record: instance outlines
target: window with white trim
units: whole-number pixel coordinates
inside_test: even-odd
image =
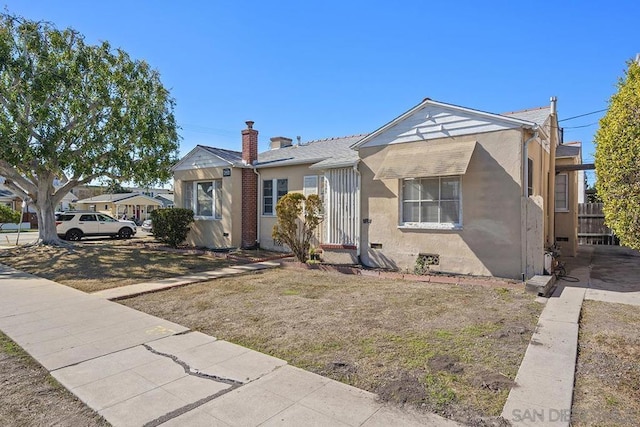
[[[555,182],[555,211],[569,211],[568,198],[568,174],[557,174]]]
[[[461,225],[461,178],[458,176],[447,177],[404,179],[402,193],[402,226],[436,226],[455,227]]]
[[[288,193],[288,179],[271,179],[267,180],[263,180],[263,215],[275,215],[275,207],[278,201]]]
[[[193,210],[195,219],[222,219],[222,180],[201,181],[190,181],[184,182],[183,191],[183,201],[184,208]]]
[[[303,183],[303,195],[306,197],[313,194],[318,195],[322,204],[322,208],[320,214],[324,214],[324,209],[325,183],[325,179],[324,175],[312,175],[310,176],[304,176]]]

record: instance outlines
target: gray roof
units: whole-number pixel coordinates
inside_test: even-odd
[[[556,158],[569,157],[576,157],[580,156],[580,147],[574,146],[570,146],[561,144],[557,146],[556,151]]]
[[[14,195],[11,191],[2,189],[0,189],[0,197],[6,198],[10,198],[14,197]]]
[[[143,194],[139,193],[117,193],[113,194],[105,194],[92,197],[76,201],[79,203],[90,203],[94,202],[100,203],[117,202],[125,200],[130,198],[137,197],[142,197],[156,202],[160,202],[152,198]]]
[[[207,146],[201,145],[197,145],[200,147],[220,158],[232,164],[242,162],[242,154],[241,152],[224,149]]]
[[[539,125],[543,124],[550,114],[550,106],[542,107],[512,112],[504,113],[500,115],[522,120],[528,121]]]
[[[322,169],[336,167],[346,167],[355,164],[359,159],[357,151],[349,147],[367,135],[365,134],[311,141],[303,144],[270,150],[259,154],[256,166],[260,168],[300,164],[313,164],[314,169]]]

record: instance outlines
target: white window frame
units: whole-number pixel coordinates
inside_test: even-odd
[[[554,195],[554,199],[555,211],[560,212],[569,212],[569,177],[567,173],[561,173],[556,175],[555,184]],[[557,198],[558,190],[559,177],[564,177],[564,185],[565,207],[559,207]]]
[[[183,194],[183,204],[185,208],[193,210],[195,220],[222,220],[222,179],[213,179],[209,180],[188,181],[184,183],[185,194]],[[198,201],[198,184],[202,184],[204,183],[211,184],[212,191],[211,200],[212,208],[211,215],[197,215]],[[188,198],[186,193],[187,187],[191,187],[191,191],[190,198]]]
[[[275,178],[271,179],[263,179],[261,184],[262,188],[262,195],[261,199],[262,209],[261,211],[263,216],[271,217],[276,216],[276,206],[279,200],[286,195],[289,191],[288,178]],[[286,181],[287,185],[287,192],[279,197],[278,194],[278,181]],[[265,197],[271,197],[272,203],[272,212],[265,212]],[[264,184],[267,180],[272,182],[271,194],[269,195],[265,194]]]
[[[398,228],[403,229],[429,229],[452,230],[462,229],[463,223],[463,190],[462,185],[463,181],[461,175],[456,175],[454,176],[420,177],[414,180],[429,179],[438,179],[438,189],[439,217],[441,212],[440,207],[442,187],[442,179],[448,179],[457,178],[459,182],[458,213],[458,217],[459,221],[457,223],[445,222],[404,222],[404,206],[405,202],[404,197],[404,183],[415,179],[405,179],[399,180],[399,201],[400,205],[399,214],[399,224]],[[416,202],[431,201],[433,200],[420,199]]]
[[[303,194],[306,198],[310,195],[314,194],[318,195],[322,203],[322,209],[320,213],[322,216],[324,213],[326,180],[324,175],[308,175],[303,177]]]

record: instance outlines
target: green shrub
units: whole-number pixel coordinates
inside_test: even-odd
[[[9,207],[2,204],[0,204],[0,230],[3,223],[9,223],[11,224],[20,222],[21,213],[19,211],[15,211]]]
[[[185,241],[190,230],[190,225],[194,220],[194,214],[192,210],[180,208],[172,208],[170,209],[159,209],[151,212],[151,218],[153,226],[153,234],[157,239],[171,247],[176,248],[180,244]]]
[[[289,193],[278,201],[276,206],[277,222],[273,228],[272,237],[285,243],[291,250],[299,262],[306,263],[309,258],[311,244],[311,240],[317,228],[322,220],[320,213],[322,210],[322,201],[317,195],[312,194],[307,197],[300,193]]]

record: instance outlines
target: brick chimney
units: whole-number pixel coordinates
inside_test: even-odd
[[[253,164],[257,160],[258,154],[258,131],[253,128],[254,121],[246,121],[247,128],[242,130],[242,159],[245,163],[249,164]]]
[[[258,215],[257,211],[258,203],[258,177],[252,168],[247,167],[242,169],[242,180],[241,245],[242,248],[251,248],[256,246],[258,241],[257,228]],[[242,130],[242,159],[245,164],[250,165],[257,161],[258,155],[258,131],[253,128],[254,121],[246,121],[247,128]]]

